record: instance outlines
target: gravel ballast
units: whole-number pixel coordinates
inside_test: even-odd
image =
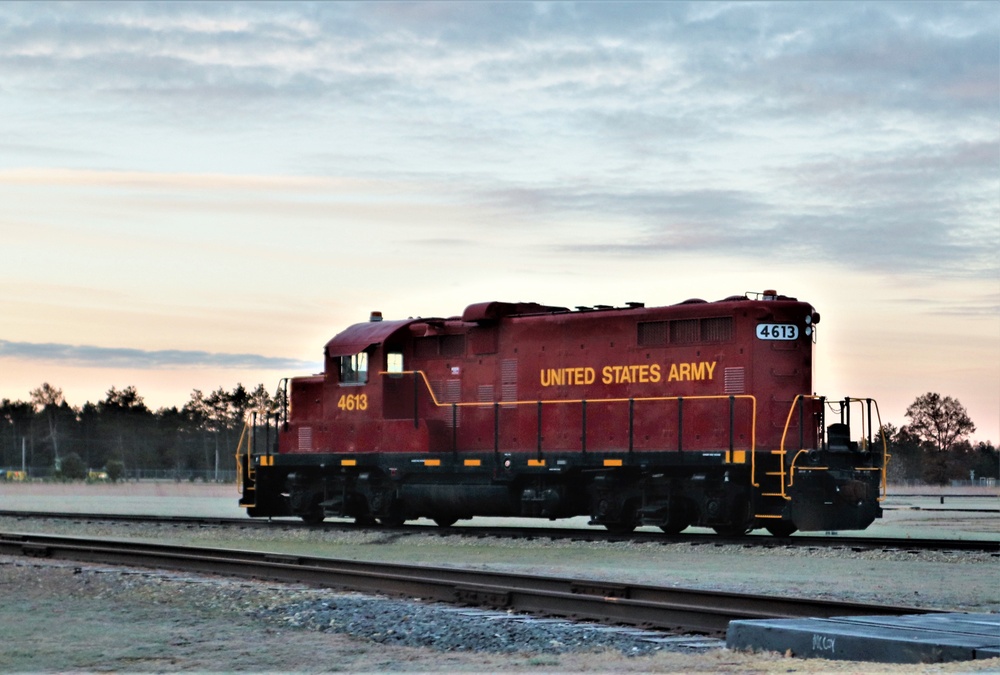
[[[0,556],[0,625],[4,625],[4,639],[0,646],[0,668],[5,672],[181,672],[723,672],[746,673],[942,673],[999,672],[1000,659],[920,666],[795,659],[789,654],[732,652],[715,641],[686,637],[652,640],[644,632],[574,625],[557,621],[537,621],[488,612],[467,612],[449,607],[270,583]],[[400,627],[408,624],[425,626],[412,630]]]
[[[661,649],[696,650],[721,646],[720,641],[695,636],[667,637],[658,633],[590,624],[548,620],[512,614],[464,609],[437,604],[425,604],[359,595],[342,595],[334,598],[314,599],[259,611],[255,616],[270,620],[277,620],[293,627],[341,633],[383,644],[411,647],[426,647],[445,652],[456,651],[502,653],[539,652],[559,654],[583,650],[615,650],[626,656],[652,653]]]

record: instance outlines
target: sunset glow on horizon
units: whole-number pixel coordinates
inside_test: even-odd
[[[0,228],[3,234],[0,310],[0,398],[25,401],[43,381],[61,389],[72,407],[102,400],[109,389],[135,386],[150,408],[184,406],[194,389],[276,387],[279,378],[318,372],[325,341],[377,309],[387,318],[459,315],[468,304],[492,300],[563,305],[660,305],[774,289],[812,304],[820,314],[814,383],[822,395],[876,397],[885,421],[901,427],[907,405],[931,390],[960,400],[977,426],[973,439],[1000,443],[1000,6],[994,3],[255,3],[4,3],[0,6]]]

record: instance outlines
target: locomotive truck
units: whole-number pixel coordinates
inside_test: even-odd
[[[864,529],[882,514],[887,450],[871,442],[878,406],[871,398],[828,399],[813,393],[814,346],[819,315],[810,304],[768,290],[713,301],[693,300],[656,308],[632,301],[621,307],[599,305],[570,308],[528,303],[487,302],[469,305],[459,317],[383,320],[380,312],[342,331],[324,345],[324,373],[281,380],[279,411],[263,425],[253,424],[237,451],[242,505],[251,517],[296,516],[312,524],[331,516],[393,527],[411,519],[430,518],[443,528],[474,516],[556,518],[583,516],[617,534],[650,525],[675,534],[693,525],[736,536],[760,527],[779,537],[795,532]]]

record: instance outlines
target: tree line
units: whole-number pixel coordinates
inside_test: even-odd
[[[102,401],[72,408],[59,389],[45,383],[30,393],[29,401],[0,401],[0,469],[17,470],[26,465],[32,475],[51,474],[68,478],[83,478],[90,469],[107,472],[112,479],[144,471],[218,479],[233,472],[233,455],[247,418],[255,411],[261,424],[282,405],[282,392],[272,397],[262,384],[251,391],[238,384],[231,392],[221,388],[207,394],[194,389],[184,406],[150,410],[134,387],[110,388]],[[883,425],[875,441],[879,449],[884,441],[891,457],[888,467],[889,481],[946,484],[954,480],[997,479],[1000,475],[1000,454],[991,442],[970,443],[968,437],[976,428],[959,400],[931,392],[918,397],[905,411],[910,423],[898,428],[890,424]]]
[[[65,400],[62,390],[45,383],[31,392],[28,401],[4,399],[0,403],[0,468],[15,471],[27,467],[29,475],[50,475],[73,479],[86,477],[90,471],[106,472],[112,480],[149,471],[184,477],[198,476],[216,480],[232,474],[235,448],[250,413],[256,412],[261,424],[279,408],[281,395],[272,396],[262,384],[250,391],[240,384],[230,391],[220,388],[207,394],[196,388],[183,406],[150,410],[134,386],[108,389],[103,400],[78,407],[72,406]]]

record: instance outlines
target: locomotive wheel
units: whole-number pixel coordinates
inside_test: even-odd
[[[678,534],[688,527],[692,523],[692,518],[690,512],[683,503],[676,503],[671,505],[670,513],[672,514],[665,523],[659,526],[664,533],[670,535],[674,535]]]
[[[308,525],[317,525],[323,522],[325,515],[323,509],[317,506],[308,513],[300,515],[301,520]]]
[[[434,517],[433,520],[438,527],[445,528],[450,527],[456,523],[458,519],[457,517],[448,516],[446,517]]]
[[[637,500],[629,499],[621,508],[618,514],[619,521],[608,521],[603,523],[604,527],[611,533],[617,535],[629,534],[635,530],[639,523],[637,512],[638,506]]]
[[[402,505],[397,501],[391,505],[386,515],[378,517],[378,521],[382,526],[389,527],[400,527],[407,521],[403,515]]]
[[[754,528],[744,525],[726,525],[724,526],[716,526],[712,529],[719,535],[725,537],[739,537],[747,534]]]
[[[665,534],[672,535],[676,535],[680,533],[688,527],[689,523],[683,521],[677,522],[672,522],[672,521],[660,526],[660,528]]]
[[[798,530],[794,523],[786,521],[780,521],[767,525],[765,528],[770,534],[776,537],[788,537]]]

